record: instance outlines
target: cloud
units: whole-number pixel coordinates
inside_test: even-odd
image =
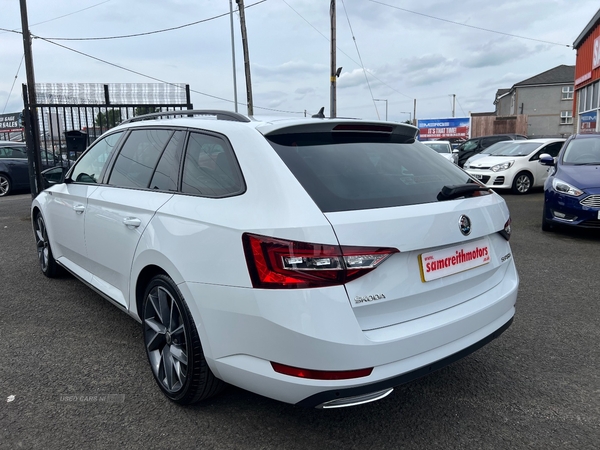
[[[462,62],[463,66],[469,68],[478,68],[499,66],[509,62],[526,58],[530,55],[539,52],[538,47],[534,48],[529,47],[521,42],[503,39],[488,41],[480,45],[467,48],[465,53],[469,55]]]
[[[405,84],[416,86],[420,86],[439,82],[446,81],[459,73],[459,61],[447,58],[439,54],[427,54],[422,56],[409,58],[400,62],[399,69]]]
[[[321,73],[327,70],[327,66],[320,64],[308,63],[299,59],[299,61],[288,61],[277,66],[267,66],[259,64],[252,64],[252,74],[255,74],[259,77],[276,77],[293,75],[299,77],[307,75],[312,75]]]

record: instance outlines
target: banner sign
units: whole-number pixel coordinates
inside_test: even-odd
[[[20,113],[13,113],[9,114],[0,114],[0,133],[11,132],[17,132],[22,131],[23,127],[22,128],[20,117]]]
[[[584,113],[580,114],[580,123],[579,127],[580,129],[579,133],[585,134],[596,133],[597,115],[597,111],[591,111]]]
[[[419,139],[420,141],[433,140],[462,139],[468,139],[470,131],[470,118],[454,118],[432,119],[421,119],[416,122],[420,132]]]

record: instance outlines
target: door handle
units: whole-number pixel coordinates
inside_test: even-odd
[[[78,205],[74,205],[73,208],[74,211],[79,214],[83,213],[85,210],[85,206],[82,204],[76,204]]]
[[[131,227],[137,228],[138,227],[141,225],[141,221],[139,218],[133,217],[128,217],[123,219],[123,222],[126,226]]]

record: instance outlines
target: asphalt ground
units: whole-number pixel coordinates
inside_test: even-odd
[[[309,410],[287,405],[230,386],[222,395],[198,406],[181,407],[169,402],[155,385],[144,351],[140,325],[69,275],[57,280],[46,279],[39,270],[29,216],[30,194],[0,198],[0,449],[79,449],[83,448],[318,449],[600,449],[600,233],[563,232],[543,233],[540,227],[543,196],[539,191],[524,197],[504,194],[513,218],[512,249],[521,279],[517,311],[513,325],[499,338],[471,355],[431,375],[399,387],[387,398],[367,405],[335,410]]]

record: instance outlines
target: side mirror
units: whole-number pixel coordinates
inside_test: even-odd
[[[60,166],[56,166],[45,170],[41,173],[44,185],[43,188],[46,189],[56,184],[64,183],[65,179],[65,176],[68,170],[67,167]]]
[[[546,153],[544,153],[539,156],[539,160],[538,161],[541,165],[548,166],[555,166],[556,164],[555,158],[554,158],[550,155]]]
[[[459,152],[460,151],[456,148],[454,148],[453,150],[452,148],[452,153],[454,154],[458,154]]]

